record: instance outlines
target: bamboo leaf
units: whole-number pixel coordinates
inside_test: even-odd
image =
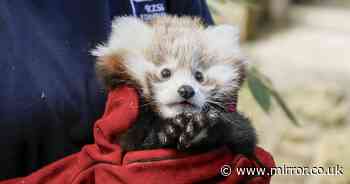
[[[268,97],[264,97],[269,99],[266,100],[271,101],[271,96],[275,99],[277,103],[290,121],[296,126],[300,126],[300,124],[297,119],[293,112],[290,109],[287,104],[283,99],[276,89],[274,88],[272,83],[270,79],[261,73],[254,67],[253,67],[248,71],[248,85],[250,90],[257,101],[266,112],[270,112],[264,109],[264,106],[261,105],[261,101],[265,101],[260,98],[264,98],[262,94],[258,95],[258,98],[254,95],[256,88],[259,88],[261,94],[261,89],[263,89],[268,92],[263,92],[269,94]],[[254,87],[253,85],[258,85],[258,87]],[[250,78],[251,82],[249,82]],[[260,82],[255,82],[258,81]]]
[[[269,113],[271,108],[271,95],[268,88],[266,88],[266,87],[260,79],[256,77],[256,71],[253,67],[248,73],[247,80],[249,89],[251,93],[256,100],[257,102],[263,110],[267,113]]]
[[[300,126],[300,124],[297,119],[295,115],[294,115],[290,109],[287,104],[280,95],[275,89],[271,89],[272,95],[276,101],[277,103],[281,108],[286,115],[293,124],[297,126]]]

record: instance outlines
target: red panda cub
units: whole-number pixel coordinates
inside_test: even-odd
[[[96,69],[108,89],[114,89],[121,85],[133,86],[139,92],[140,100],[140,113],[136,122],[118,139],[124,151],[163,148],[173,148],[186,152],[202,152],[217,148],[224,145],[228,146],[233,152],[252,155],[257,141],[255,130],[247,118],[237,111],[231,111],[228,107],[236,104],[236,97],[244,78],[244,61],[240,50],[238,29],[229,25],[222,25],[205,27],[199,19],[188,17],[163,16],[146,23],[135,17],[124,17],[116,18],[112,24],[112,31],[107,42],[98,46],[92,53],[97,58]]]

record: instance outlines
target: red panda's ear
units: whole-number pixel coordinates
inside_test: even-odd
[[[116,87],[122,83],[134,83],[132,79],[129,75],[137,73],[143,73],[139,70],[135,72],[125,66],[134,66],[136,69],[141,68],[134,65],[140,65],[141,61],[135,64],[134,60],[139,60],[139,58],[135,59],[129,57],[132,56],[137,56],[141,57],[152,42],[153,38],[153,28],[148,25],[141,20],[135,17],[118,17],[113,20],[112,25],[112,30],[107,42],[100,44],[93,50],[91,52],[92,55],[97,57],[96,69],[99,76],[105,84],[107,88],[112,89]],[[134,77],[138,75],[135,75],[131,77]]]
[[[113,89],[120,85],[124,82],[126,81],[130,81],[130,77],[123,62],[123,60],[122,56],[118,55],[113,55],[109,56],[99,57],[97,62],[96,65],[96,70],[98,78],[104,83],[105,87],[109,90]]]
[[[208,44],[208,49],[212,51],[213,52],[220,53],[223,57],[235,55],[240,54],[240,33],[238,28],[234,26],[230,25],[219,25],[215,26],[211,26],[207,28],[204,32],[205,39],[207,40]]]

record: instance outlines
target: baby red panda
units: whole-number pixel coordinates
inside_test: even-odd
[[[108,89],[114,89],[121,85],[130,85],[137,89],[140,97],[140,113],[138,119],[131,128],[122,135],[118,139],[124,151],[163,148],[173,148],[187,152],[207,151],[225,145],[237,153],[252,155],[257,141],[256,134],[248,119],[238,112],[228,110],[229,106],[236,103],[236,97],[244,78],[244,60],[240,50],[239,39],[239,31],[235,27],[228,25],[222,25],[205,27],[198,18],[163,16],[146,23],[135,17],[123,17],[117,18],[113,21],[111,34],[107,42],[98,46],[92,53],[97,58],[96,69]]]

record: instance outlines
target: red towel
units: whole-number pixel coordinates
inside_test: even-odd
[[[0,184],[110,184],[135,184],[144,183],[161,184],[208,183],[235,183],[266,184],[270,182],[270,174],[258,176],[237,175],[236,168],[260,168],[257,163],[241,155],[236,155],[232,153],[225,147],[210,152],[194,155],[181,153],[171,149],[161,149],[129,152],[122,156],[120,145],[116,142],[116,136],[128,129],[135,120],[138,113],[138,96],[134,89],[127,87],[122,87],[109,93],[107,104],[103,117],[95,123],[94,132],[95,144],[84,146],[81,151],[49,165],[41,169],[26,177],[0,182]],[[274,166],[273,158],[267,152],[260,148],[256,148],[256,157],[268,168]],[[220,171],[225,164],[231,166],[231,174],[228,176],[221,176]],[[230,172],[227,168],[225,171]]]

